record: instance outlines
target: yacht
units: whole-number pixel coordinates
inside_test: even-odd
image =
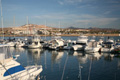
[[[73,50],[84,50],[85,47],[87,43],[88,39],[88,37],[83,35],[81,35],[80,37],[79,35],[77,42],[76,40],[76,45],[74,45],[72,46]]]
[[[28,48],[33,48],[33,49],[37,48],[41,48],[42,46],[40,42],[40,38],[38,36],[34,36],[30,39],[28,39],[28,43],[27,44]]]
[[[115,49],[114,42],[114,40],[110,39],[109,39],[105,42],[103,42],[102,47],[100,50],[100,52],[105,53],[107,52],[108,53]]]
[[[15,48],[16,47],[22,47],[26,44],[25,43],[22,39],[20,39],[16,40]]]
[[[58,35],[53,37],[52,38],[49,44],[49,49],[58,50],[63,49],[64,44],[64,40]]]
[[[76,44],[76,41],[67,40],[65,43],[65,44],[63,48],[65,50],[71,50],[73,45]]]
[[[85,49],[85,52],[90,53],[98,52],[100,50],[101,46],[94,38],[96,37],[94,37],[87,43],[89,44],[85,47],[84,51]]]
[[[29,66],[25,67],[21,66],[21,64],[13,59],[12,57],[6,58],[5,53],[0,53],[0,80],[32,80],[36,78],[36,76],[42,72],[42,66],[41,65],[37,66]]]

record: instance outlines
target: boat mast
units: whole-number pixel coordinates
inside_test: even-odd
[[[46,39],[46,19],[45,21],[45,41]]]
[[[27,36],[29,36],[29,32],[28,23],[28,16],[26,17],[27,19]]]
[[[59,33],[60,31],[61,24],[59,20],[59,22]]]
[[[13,25],[15,28],[15,15],[13,18]],[[15,37],[15,30],[14,32],[14,39]]]
[[[2,1],[0,0],[0,4],[1,10],[1,19],[2,29],[3,39],[4,41],[4,31],[3,27],[4,27],[3,23],[3,19],[2,10]]]

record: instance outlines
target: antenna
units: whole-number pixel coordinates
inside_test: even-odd
[[[4,31],[3,26],[4,28],[3,21],[2,10],[2,1],[0,0],[0,4],[1,10],[1,19],[2,29],[3,39],[4,41]]]

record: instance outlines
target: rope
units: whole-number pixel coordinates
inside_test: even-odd
[[[1,61],[0,64],[8,73],[11,77],[12,78],[13,78],[9,71],[6,69],[4,65],[2,65]]]

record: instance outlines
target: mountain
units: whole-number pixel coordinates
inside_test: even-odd
[[[68,29],[84,29],[86,28],[81,28],[71,26],[71,27],[66,28]]]

